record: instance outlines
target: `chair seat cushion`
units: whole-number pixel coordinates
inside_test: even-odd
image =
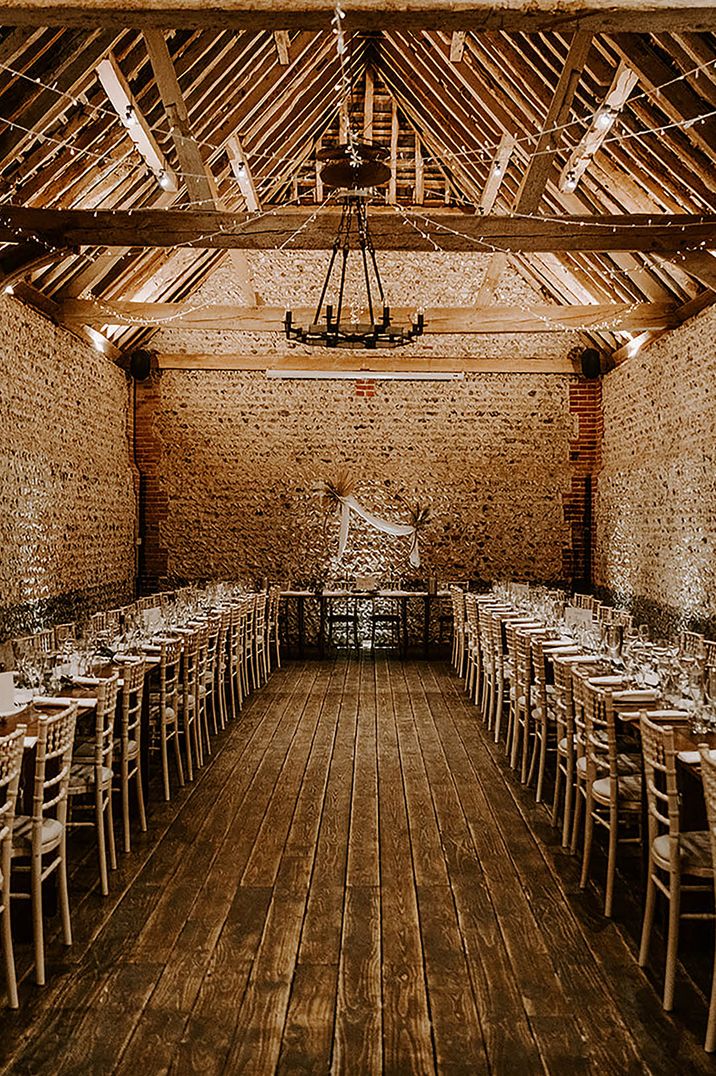
[[[24,854],[29,851],[32,841],[32,817],[19,815],[14,819],[12,838],[14,847]],[[42,821],[42,829],[41,844],[43,849],[48,849],[57,845],[62,837],[63,827],[58,820],[45,817]]]
[[[687,874],[691,871],[707,872],[712,870],[712,856],[709,831],[687,831],[681,833],[678,838],[679,846],[679,856],[681,871]],[[652,850],[654,857],[659,865],[668,870],[670,862],[670,845],[671,839],[667,833],[656,837],[652,845]]]
[[[126,744],[125,752],[126,751],[125,757],[128,759],[132,759],[138,756],[138,744],[136,740],[128,740]]]
[[[94,788],[96,777],[94,762],[73,762],[70,772],[69,795],[80,794]],[[100,778],[102,788],[111,785],[113,772],[110,768],[102,766]]]
[[[619,777],[618,786],[618,793],[619,801],[637,804],[641,803],[642,785],[641,773],[629,773]],[[611,784],[611,777],[605,777],[594,781],[592,785],[592,795],[594,799],[603,804],[608,804],[610,800]]]

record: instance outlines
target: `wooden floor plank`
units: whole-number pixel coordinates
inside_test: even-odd
[[[368,1076],[382,1072],[381,908],[379,887],[348,886],[346,891],[336,1014],[333,1065],[335,1072]]]
[[[376,670],[380,839],[381,859],[383,984],[383,1048],[384,1070],[389,1073],[434,1071],[434,1053],[427,994],[410,837],[400,761],[395,712],[387,664],[379,664]]]
[[[578,864],[562,851],[532,793],[521,788],[447,664],[368,657],[292,663],[277,672],[220,737],[210,762],[171,803],[151,801],[151,830],[119,864],[108,900],[98,897],[92,841],[73,837],[71,890],[77,944],[65,951],[49,929],[49,986],[39,991],[27,980],[27,951],[20,946],[22,1010],[0,1013],[0,1073],[157,1073],[416,1073],[647,1073],[656,1076],[714,1071],[701,1046],[706,1004],[697,991],[685,996],[697,1009],[686,1021],[661,1011],[658,973],[648,977],[635,964],[633,938],[601,916],[598,894],[578,889]]]

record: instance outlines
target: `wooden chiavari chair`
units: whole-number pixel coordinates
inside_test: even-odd
[[[281,669],[279,619],[281,594],[280,587],[275,585],[269,591],[266,630],[266,640],[268,667],[270,673],[272,665],[272,656],[275,660],[275,667]]]
[[[254,611],[253,628],[252,664],[254,686],[256,689],[268,680],[268,662],[266,644],[266,610],[268,595],[264,592],[259,592],[253,595]]]
[[[680,654],[705,660],[705,637],[701,634],[689,631],[681,631],[678,638],[679,650]]]
[[[181,679],[181,667],[183,644],[181,639],[165,639],[160,642],[159,691],[150,713],[154,733],[157,738],[161,757],[165,801],[171,800],[171,789],[169,775],[169,744],[173,744],[173,751],[179,785],[184,787],[185,781],[178,734]]]
[[[247,698],[252,688],[251,677],[253,654],[254,617],[255,611],[253,596],[249,595],[242,601],[241,635],[241,668],[242,690],[242,700]]]
[[[712,867],[716,878],[716,760],[711,755],[707,747],[703,745],[700,750],[701,758],[701,771],[707,814],[711,851]],[[715,946],[710,1000],[706,1035],[704,1047],[707,1052],[713,1052],[716,1048],[716,948]]]
[[[613,693],[595,688],[586,679],[583,689],[586,770],[585,781],[585,827],[580,888],[585,888],[589,877],[594,823],[606,829],[608,836],[608,855],[604,915],[608,917],[612,916],[617,848],[620,841],[641,841],[641,835],[626,837],[621,834],[627,822],[639,831],[642,806],[642,786],[640,756],[619,751]]]
[[[181,679],[179,697],[180,707],[179,726],[183,739],[187,779],[192,782],[194,775],[194,763],[200,768],[203,764],[203,752],[198,713],[199,639],[197,631],[187,630],[182,633],[183,643],[181,666]]]
[[[224,727],[220,709],[220,692],[218,686],[219,641],[222,636],[222,615],[212,615],[207,622],[207,647],[205,671],[202,685],[207,724],[209,707],[211,711],[211,721],[212,729],[215,735]]]
[[[72,810],[68,824],[70,828],[92,825],[96,833],[101,894],[106,897],[109,893],[107,852],[109,852],[109,864],[112,869],[117,867],[113,817],[112,796],[115,718],[119,686],[119,673],[115,674],[97,686],[94,738],[77,745],[71,767],[68,793]],[[78,821],[74,815],[84,806],[93,817],[91,821]],[[93,801],[85,805],[75,802],[83,796]]]
[[[122,807],[123,833],[123,848],[126,853],[131,852],[131,835],[129,803],[131,781],[135,783],[139,819],[142,832],[147,832],[147,826],[142,779],[141,760],[141,719],[144,696],[146,668],[145,661],[140,660],[123,662],[122,669],[121,709],[118,764],[116,768]]]
[[[228,662],[227,671],[231,696],[231,712],[234,717],[240,712],[245,698],[244,687],[244,636],[245,626],[244,601],[232,606],[230,610],[230,617],[228,641]]]
[[[481,675],[480,644],[477,605],[477,600],[475,594],[464,594],[464,622],[462,628],[464,637],[463,646],[466,659],[465,668],[465,686],[468,696],[477,704]]]
[[[673,1007],[680,919],[714,919],[713,913],[681,912],[681,898],[684,893],[710,892],[713,887],[713,862],[708,831],[681,831],[673,726],[653,723],[646,712],[640,716],[640,723],[648,813],[648,835],[649,855],[646,898],[639,955],[639,966],[645,966],[648,960],[657,891],[666,897],[669,907],[666,962],[662,1008],[669,1012]],[[693,879],[688,884],[681,881],[684,877]],[[695,879],[709,879],[706,884]]]
[[[19,726],[14,732],[0,738],[0,920],[9,1008],[17,1009],[19,1005],[15,968],[10,910],[11,896],[11,882],[12,834],[24,746],[26,726]]]
[[[207,688],[207,682],[214,675],[209,663],[209,629],[208,624],[204,624],[196,629],[197,657],[197,664],[196,677],[197,681],[196,702],[196,727],[197,737],[201,748],[200,753],[201,764],[203,764],[204,750],[209,757],[212,752],[208,719],[208,707],[207,702],[209,695]]]
[[[30,878],[30,892],[12,889],[12,900],[30,899],[32,910],[36,983],[41,986],[46,982],[42,896],[42,884],[52,873],[57,872],[59,901],[64,944],[72,945],[72,934],[66,866],[66,834],[67,798],[78,704],[74,703],[54,715],[39,717],[31,816],[17,815],[13,823],[12,872],[28,873]]]
[[[453,613],[453,638],[451,658],[453,667],[460,677],[464,677],[465,649],[465,627],[466,623],[465,612],[465,593],[457,587],[451,587],[450,591]]]

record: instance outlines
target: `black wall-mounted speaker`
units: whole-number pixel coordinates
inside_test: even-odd
[[[151,351],[140,349],[131,353],[129,361],[129,371],[132,378],[137,381],[145,381],[150,376],[151,370],[151,362],[152,356]]]
[[[596,348],[588,348],[582,351],[580,358],[582,374],[585,378],[590,380],[599,378],[601,374],[601,354]]]

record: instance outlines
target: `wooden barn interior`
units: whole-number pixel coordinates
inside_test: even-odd
[[[123,0],[0,0],[0,911],[4,975],[0,974],[0,1070],[15,1073],[433,1073],[712,1073],[716,1034],[714,863],[716,859],[716,6],[709,0]]]

